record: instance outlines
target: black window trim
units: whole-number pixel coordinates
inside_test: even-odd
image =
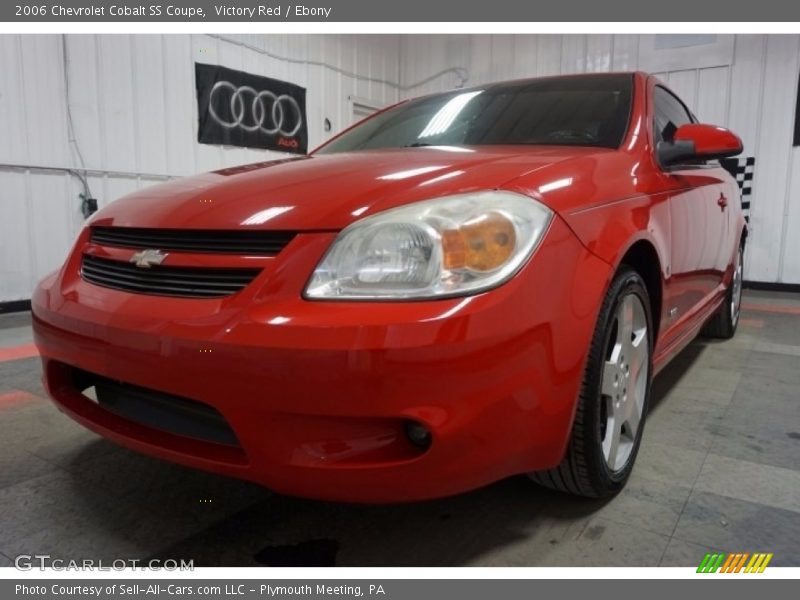
[[[683,100],[663,84],[655,84],[653,98],[653,133],[655,133],[656,98],[655,94],[655,90],[659,88],[674,98],[679,103],[686,113],[689,118],[691,123],[697,123],[699,122],[693,113],[683,101]]]
[[[669,173],[679,170],[692,170],[722,168],[718,162],[696,164],[686,163],[679,163],[665,167],[663,167],[658,159],[657,142],[653,146],[652,153],[653,151],[654,161],[660,170],[665,173]],[[655,89],[659,88],[667,93],[681,105],[690,119],[690,123],[697,124],[699,120],[682,99],[663,84],[655,83],[653,90],[653,113],[651,125],[651,129],[654,141],[655,142],[656,123],[656,98]]]

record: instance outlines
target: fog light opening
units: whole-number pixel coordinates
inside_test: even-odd
[[[430,430],[424,425],[415,421],[409,421],[411,420],[405,422],[405,428],[406,436],[413,445],[421,449],[426,450],[430,447],[432,440],[432,436]]]

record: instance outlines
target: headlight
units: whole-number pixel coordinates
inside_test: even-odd
[[[354,223],[341,232],[315,271],[305,291],[305,297],[312,299],[417,299],[465,295],[482,291],[502,284],[514,275],[536,249],[552,217],[552,211],[529,197],[510,192],[486,191],[452,196],[412,204],[383,212]]]

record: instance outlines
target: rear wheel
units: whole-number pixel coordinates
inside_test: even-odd
[[[743,260],[744,246],[742,242],[739,247],[732,280],[727,290],[725,301],[719,310],[703,328],[702,334],[707,337],[729,339],[734,336],[738,325],[741,307],[743,272]]]
[[[603,304],[591,345],[567,453],[561,464],[554,469],[530,474],[534,481],[551,488],[588,497],[608,496],[621,490],[630,475],[638,450],[649,401],[652,372],[652,323],[649,298],[641,275],[625,266],[614,278]]]

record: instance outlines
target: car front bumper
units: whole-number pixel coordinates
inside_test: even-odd
[[[586,356],[603,293],[611,275],[609,266],[586,250],[559,217],[555,219],[534,258],[507,284],[478,296],[423,302],[311,302],[301,299],[302,284],[331,239],[324,233],[297,242],[299,250],[274,267],[254,297],[229,303],[138,295],[97,287],[80,279],[77,249],[60,272],[42,281],[33,297],[35,339],[42,355],[46,389],[63,412],[93,431],[137,451],[193,467],[251,480],[285,494],[344,501],[391,502],[424,499],[466,491],[513,474],[553,467],[565,453]],[[209,405],[222,415],[239,440],[236,446],[195,439],[131,421],[85,397],[74,383],[74,369]],[[404,430],[407,421],[425,424],[433,440],[426,450],[411,444]],[[285,271],[299,274],[284,281],[271,297],[270,281]]]

